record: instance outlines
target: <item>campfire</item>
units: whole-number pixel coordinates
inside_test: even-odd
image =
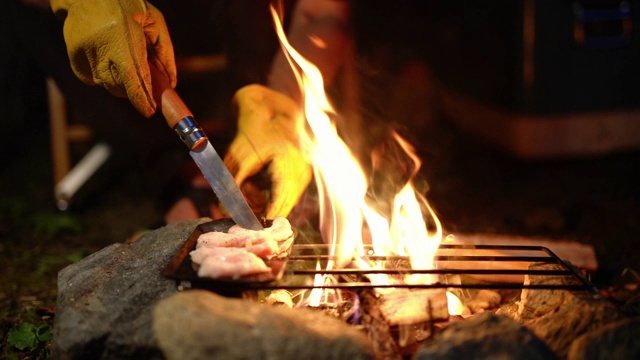
[[[320,232],[324,243],[328,244],[328,256],[322,266],[328,271],[347,268],[370,270],[384,270],[385,263],[374,259],[383,256],[402,256],[406,267],[413,269],[435,269],[434,256],[442,237],[442,227],[437,217],[424,197],[413,187],[413,180],[420,168],[420,162],[409,143],[396,134],[392,137],[410,163],[405,164],[406,179],[395,194],[373,193],[374,186],[353,152],[338,135],[335,119],[337,115],[326,95],[322,76],[319,70],[296,51],[288,42],[281,23],[279,14],[271,7],[275,28],[282,47],[296,76],[303,95],[303,115],[306,120],[297,130],[304,154],[313,166],[315,181],[319,196]],[[393,289],[393,285],[430,284],[439,282],[436,274],[414,272],[404,275],[389,276],[383,272],[368,272],[367,279],[374,285],[379,285],[378,291],[387,292],[383,287]],[[337,279],[325,272],[314,279],[315,287],[309,296],[311,300],[303,302],[317,306],[321,299],[327,298],[321,285],[336,283]],[[381,159],[374,154],[371,160],[375,167]],[[434,231],[428,231],[427,223],[434,226]]]
[[[395,132],[390,135],[391,142],[374,148],[371,153],[369,173],[338,134],[335,120],[339,117],[326,95],[321,72],[289,44],[276,9],[270,7],[278,37],[301,89],[304,106],[303,118],[297,130],[304,155],[313,166],[318,198],[320,239],[314,244],[294,244],[287,259],[277,259],[266,278],[250,277],[237,282],[201,279],[194,275],[186,255],[201,234],[213,229],[210,224],[202,224],[186,243],[184,249],[165,270],[166,275],[185,282],[184,287],[201,288],[288,307],[315,309],[357,327],[366,328],[377,349],[390,348],[397,354],[411,354],[419,344],[452,322],[489,309],[495,309],[517,293],[509,290],[536,289],[557,289],[597,293],[597,289],[580,272],[567,264],[547,248],[541,246],[481,245],[460,244],[453,235],[444,237],[442,224],[424,196],[413,184],[422,164],[411,144]],[[400,175],[401,183],[380,184],[388,178],[370,175],[382,169],[395,169]],[[570,279],[560,283],[524,283],[525,276],[562,277]],[[555,265],[551,268],[529,269],[531,262]]]
[[[471,358],[480,349],[490,349],[513,359],[532,352],[543,358],[565,357],[575,338],[620,317],[598,297],[598,290],[579,269],[541,244],[477,244],[445,232],[434,210],[415,183],[422,164],[410,143],[398,134],[390,133],[389,141],[373,148],[365,167],[338,134],[336,120],[339,116],[326,95],[321,73],[288,43],[277,11],[270,8],[278,36],[303,93],[304,119],[297,130],[303,154],[313,166],[318,196],[319,236],[298,233],[295,243],[282,255],[265,261],[270,271],[244,278],[218,279],[198,277],[188,256],[202,234],[215,231],[226,232],[234,223],[228,219],[180,224],[157,230],[132,244],[114,246],[62,271],[59,279],[60,289],[54,339],[55,354],[71,358],[99,352],[116,358],[133,357],[181,358],[199,348],[204,357],[237,358],[283,358],[313,356],[320,358],[406,358],[450,347],[459,352],[461,343],[468,344],[461,356]],[[393,168],[393,182],[381,184],[388,177],[379,175]],[[463,339],[451,340],[463,325]],[[105,283],[117,289],[101,293]],[[106,261],[105,269],[94,265],[94,261]],[[110,310],[114,304],[122,304],[122,309]]]

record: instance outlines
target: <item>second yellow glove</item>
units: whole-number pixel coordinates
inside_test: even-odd
[[[238,133],[231,144],[225,157],[225,164],[234,176],[238,184],[242,186],[246,179],[258,173],[265,165],[272,182],[271,197],[268,202],[266,215],[270,220],[278,216],[287,216],[298,201],[312,179],[312,168],[299,149],[296,128],[303,119],[295,102],[285,95],[260,85],[253,84],[244,87],[236,92],[233,101],[238,113]],[[252,187],[243,187],[243,192]]]

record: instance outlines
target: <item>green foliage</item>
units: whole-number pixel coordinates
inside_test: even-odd
[[[0,212],[3,218],[13,220],[22,218],[27,214],[29,210],[29,205],[28,201],[21,197],[13,195],[4,194],[4,196],[0,198]]]
[[[64,213],[48,212],[40,212],[35,214],[34,214],[32,219],[35,233],[47,238],[51,238],[63,232],[70,232],[77,233],[83,230],[77,218],[72,215]]]
[[[41,325],[35,325],[31,323],[23,323],[16,329],[8,332],[7,342],[17,349],[23,351],[27,351],[32,354],[48,357],[48,351],[47,344],[52,338],[51,326],[47,324]]]
[[[35,269],[35,275],[39,277],[43,276],[53,269],[53,270],[58,271],[60,267],[73,263],[80,261],[85,255],[83,251],[76,251],[72,253],[65,255],[43,255],[38,257]]]
[[[83,259],[85,256],[85,255],[84,251],[76,251],[72,253],[65,256],[65,260],[71,263],[76,263]]]

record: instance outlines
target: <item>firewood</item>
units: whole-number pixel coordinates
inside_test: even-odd
[[[363,323],[367,329],[367,332],[373,346],[376,359],[384,359],[397,360],[401,359],[399,348],[391,334],[390,327],[379,308],[379,299],[372,289],[365,289],[360,293],[360,297],[363,310]]]
[[[502,296],[497,292],[492,290],[486,289],[482,289],[477,291],[473,297],[465,302],[465,305],[468,306],[473,313],[477,313],[481,312],[485,310],[496,308],[500,306],[502,300]]]
[[[430,321],[448,320],[449,316],[447,304],[446,289],[394,289],[394,291],[382,294],[380,304],[380,309],[386,320],[389,325],[406,325],[417,324]]]

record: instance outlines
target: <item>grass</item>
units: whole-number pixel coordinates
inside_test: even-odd
[[[5,195],[0,202],[0,213],[2,221],[0,227],[2,242],[0,246],[0,261],[3,265],[0,269],[0,274],[5,281],[0,282],[0,302],[2,309],[0,316],[0,334],[1,338],[0,357],[8,359],[43,359],[48,357],[55,310],[57,272],[64,267],[81,259],[86,253],[79,249],[71,251],[54,246],[49,246],[66,236],[79,234],[82,230],[79,218],[73,214],[57,213],[52,207],[42,206],[49,198],[44,186],[40,184],[41,176],[31,176],[26,184],[15,177],[3,176],[0,180],[0,190]],[[23,191],[10,191],[18,182]]]

